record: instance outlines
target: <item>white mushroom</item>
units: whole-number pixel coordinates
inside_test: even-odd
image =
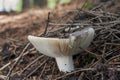
[[[28,38],[29,40],[34,46],[37,50],[45,55],[52,57],[54,57],[56,60],[59,70],[65,72],[70,72],[74,70],[73,59],[72,60],[72,55],[74,55],[81,52],[82,50],[81,51],[80,47],[83,48],[87,48],[90,44],[93,39],[94,35],[94,29],[92,28],[87,28],[80,31],[77,31],[73,33],[70,34],[69,38],[62,39],[56,38],[51,38],[37,37],[29,35]]]

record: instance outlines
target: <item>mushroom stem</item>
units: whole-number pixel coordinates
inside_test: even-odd
[[[72,56],[63,56],[59,57],[55,57],[57,64],[58,67],[60,71],[66,72],[70,72],[74,70],[74,68]]]

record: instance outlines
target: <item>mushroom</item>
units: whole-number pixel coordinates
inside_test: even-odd
[[[81,49],[80,48],[80,47],[84,49],[88,47],[92,41],[94,36],[94,29],[92,28],[87,28],[83,29],[84,30],[74,32],[69,35],[69,38],[62,38],[64,39],[57,38],[53,38],[37,37],[29,35],[28,38],[28,39],[38,51],[45,55],[52,57],[56,59],[57,65],[60,71],[65,72],[70,72],[74,70],[74,68],[72,56],[76,54],[81,52],[83,50]]]

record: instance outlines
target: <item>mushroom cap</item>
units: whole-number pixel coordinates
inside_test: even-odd
[[[71,34],[70,35],[70,40],[73,38],[75,38],[73,44],[73,50],[74,54],[78,53],[82,50],[79,48],[84,48],[84,49],[88,47],[92,41],[94,37],[94,34],[95,32],[93,28],[86,28],[80,31],[77,31]]]
[[[79,53],[81,51],[80,47],[85,48],[87,48],[90,44],[93,39],[94,35],[94,29],[92,28],[87,28],[80,31],[77,31],[73,33],[70,34],[69,38],[65,39],[53,38],[51,38],[37,37],[29,35],[28,38],[29,40],[34,46],[38,51],[48,56],[55,57],[65,56],[72,55]]]

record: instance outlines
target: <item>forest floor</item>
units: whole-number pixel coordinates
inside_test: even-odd
[[[96,5],[89,10],[85,10],[77,9],[76,3],[64,5],[59,5],[55,10],[35,8],[24,11],[21,13],[13,13],[1,14],[0,17],[0,80],[54,80],[109,80],[107,79],[114,80],[120,80],[119,75],[120,77],[120,57],[120,23],[120,4],[119,6],[120,1],[118,0],[115,1],[113,0],[106,1],[108,2],[99,2],[94,4]],[[84,28],[90,26],[94,28],[96,34],[94,39],[90,47],[82,53],[74,56],[75,71],[73,71],[69,73],[63,73],[58,70],[56,63],[54,59],[47,56],[45,56],[39,53],[29,42],[27,38],[28,35],[42,36],[51,37],[66,37],[64,36],[63,36],[66,25],[70,28],[75,26],[77,23],[79,27],[76,31],[82,28]],[[84,5],[84,2],[79,4]],[[79,6],[80,9],[83,6]]]

